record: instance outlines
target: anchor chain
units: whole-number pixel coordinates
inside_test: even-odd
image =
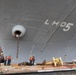
[[[19,50],[19,36],[17,39],[17,50],[16,57],[18,60]]]

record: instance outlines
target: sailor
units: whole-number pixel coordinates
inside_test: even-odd
[[[1,46],[0,49],[0,67],[2,63],[3,65],[4,61],[4,56]]]
[[[33,54],[32,59],[32,63],[34,66],[35,60],[35,56]]]
[[[5,54],[1,53],[1,63],[4,63],[4,55]]]
[[[5,56],[4,59],[4,64],[6,67],[7,63],[7,56]]]
[[[30,61],[30,65],[32,65],[32,59],[33,61],[32,55],[29,60]]]
[[[34,55],[33,57],[32,55],[29,60],[30,60],[30,65],[34,65],[35,59]]]
[[[12,59],[11,55],[7,57],[7,65],[10,66],[11,65],[11,61]]]

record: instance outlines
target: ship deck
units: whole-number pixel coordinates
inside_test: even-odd
[[[10,74],[15,74],[19,73],[17,74],[22,73],[20,74],[25,73],[38,73],[47,72],[51,72],[64,71],[72,71],[76,70],[76,64],[66,64],[68,65],[58,66],[56,67],[52,65],[40,65],[26,66],[20,66],[16,65],[6,66],[0,66],[0,72],[1,74],[5,74],[12,75]]]

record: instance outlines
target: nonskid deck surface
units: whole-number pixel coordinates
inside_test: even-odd
[[[0,66],[0,73],[7,74],[20,73],[24,73],[37,72],[49,72],[58,71],[62,71],[75,70],[76,68],[76,64],[70,64],[72,65],[67,65],[54,67],[53,65],[41,65],[27,66],[16,66],[18,65],[11,66],[13,65],[9,66]]]

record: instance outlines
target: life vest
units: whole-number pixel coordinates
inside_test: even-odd
[[[32,56],[31,58],[30,56],[30,60],[33,60]]]
[[[8,56],[8,59],[11,59],[11,56]]]

